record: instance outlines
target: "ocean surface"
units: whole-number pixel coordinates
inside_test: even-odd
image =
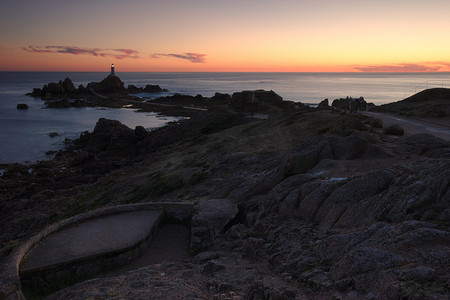
[[[64,140],[77,138],[82,131],[93,131],[96,122],[101,117],[118,120],[132,128],[140,124],[148,129],[159,127],[177,118],[159,116],[155,113],[139,113],[129,109],[78,108],[56,109],[45,109],[44,101],[24,95],[36,87],[40,88],[49,82],[57,82],[67,77],[71,78],[76,86],[94,81],[100,81],[107,76],[109,72],[0,72],[0,163],[32,163],[39,160],[52,158],[44,153],[50,150],[58,150],[64,148]],[[326,98],[331,100],[347,96],[356,97],[363,96],[369,103],[382,104],[401,100],[423,89],[434,87],[450,87],[450,73],[191,73],[119,72],[116,73],[126,85],[132,84],[140,87],[149,84],[157,84],[169,90],[168,94],[180,93],[190,95],[200,94],[207,97],[213,96],[217,92],[231,94],[238,91],[260,89],[273,90],[287,100],[306,103],[317,103]],[[16,105],[23,102],[29,106],[29,110],[17,110]],[[48,134],[55,131],[59,135],[52,138]]]

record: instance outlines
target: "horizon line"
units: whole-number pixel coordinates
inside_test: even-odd
[[[449,71],[130,71],[126,70],[126,71],[115,72],[119,74],[122,73],[344,73],[367,74],[411,74],[418,73],[416,74],[433,73],[450,73],[450,69]],[[78,71],[70,70],[0,70],[0,72],[52,72],[56,73],[57,72],[86,73],[91,72],[100,73],[102,72],[107,73],[111,72],[107,70],[76,70]]]

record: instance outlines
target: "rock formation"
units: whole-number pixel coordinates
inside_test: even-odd
[[[130,85],[125,89],[124,84],[118,76],[113,76],[109,75],[100,82],[91,82],[85,87],[80,84],[77,90],[69,77],[57,83],[48,83],[42,88],[34,88],[32,92],[26,95],[40,98],[44,100],[57,100],[80,99],[92,98],[99,95],[102,97],[112,97],[125,96],[129,94],[150,93],[159,93],[168,91],[162,88],[158,85],[147,85],[143,88]],[[48,107],[53,108],[87,106],[88,102],[66,102],[57,103],[53,102],[48,102]]]
[[[324,100],[320,102],[317,108],[320,109],[327,109],[331,106],[329,106],[329,101],[328,99],[324,99]]]
[[[383,133],[386,134],[391,135],[395,135],[399,136],[404,135],[404,130],[401,126],[397,124],[393,124],[393,125],[387,127],[383,129]]]
[[[450,115],[450,89],[442,88],[434,88],[432,89],[428,89],[417,93],[403,100],[371,108],[371,110],[376,111],[393,113],[401,115],[420,117],[429,117],[442,118]]]
[[[355,99],[351,97],[345,97],[347,98],[342,98],[333,100],[332,105],[332,107],[336,109],[349,111],[351,112],[366,111],[367,109],[367,103],[364,99],[363,97],[362,97]]]
[[[265,107],[271,105],[281,105],[284,99],[273,91],[256,90],[254,91],[245,91],[233,93],[231,97],[231,106],[236,109],[240,110],[247,111],[257,110]]]
[[[29,108],[27,104],[17,104],[17,109],[22,110],[27,110]]]
[[[28,94],[34,97],[39,97],[44,100],[59,99],[75,98],[79,98],[87,95],[83,89],[77,90],[74,85],[70,78],[65,78],[64,81],[60,81],[57,83],[52,82],[44,85],[42,89],[38,88],[34,88],[32,93]]]

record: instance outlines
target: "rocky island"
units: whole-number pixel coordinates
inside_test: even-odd
[[[284,100],[273,91],[243,91],[232,95],[218,94],[211,98],[175,95],[158,99],[158,106],[187,111],[187,106],[194,107],[191,118],[148,132],[139,126],[132,130],[115,120],[100,119],[92,132],[85,132],[52,160],[40,162],[32,166],[10,165],[2,167],[0,209],[2,270],[10,270],[9,262],[19,255],[19,246],[50,224],[101,208],[155,203],[162,207],[166,204],[192,204],[194,208],[190,218],[181,222],[189,231],[187,254],[180,259],[164,260],[111,274],[104,269],[87,281],[79,278],[70,282],[58,280],[41,280],[38,286],[23,281],[19,284],[20,271],[2,273],[0,280],[0,296],[13,298],[17,296],[82,299],[88,298],[227,299],[448,299],[450,226],[450,142],[428,134],[392,135],[385,131],[379,119],[358,113],[348,114],[365,105],[362,99],[340,100],[330,107],[327,100],[317,109]],[[168,218],[167,222],[177,223],[176,219]],[[96,84],[93,91],[100,91]]]

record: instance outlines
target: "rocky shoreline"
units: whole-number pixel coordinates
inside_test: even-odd
[[[92,133],[84,133],[51,161],[43,161],[31,166],[15,164],[2,166],[0,212],[2,259],[33,233],[56,221],[103,206],[158,201],[206,203],[212,199],[235,203],[238,208],[237,217],[213,231],[197,225],[191,233],[199,242],[193,257],[181,262],[162,262],[114,277],[89,280],[56,292],[52,298],[82,299],[89,297],[147,298],[150,294],[159,299],[182,297],[186,299],[448,299],[448,268],[450,260],[450,188],[450,143],[427,134],[393,135],[385,131],[379,120],[356,113],[349,115],[346,108],[323,105],[316,109],[285,101],[273,92],[247,91],[228,95],[218,94],[211,98],[176,95],[160,99],[158,106],[172,110],[189,111],[184,107],[192,105],[190,118],[149,132],[139,126],[132,130],[116,121],[100,119]],[[267,119],[255,118],[256,113],[266,113]]]

